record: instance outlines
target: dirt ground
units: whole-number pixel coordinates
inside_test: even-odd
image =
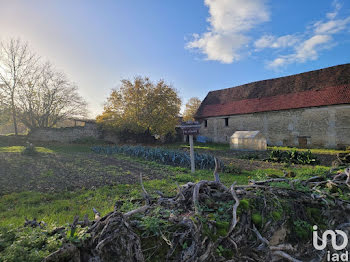
[[[263,151],[265,152],[257,151],[235,151],[219,150],[213,151],[200,149],[196,149],[196,152],[208,154],[212,154],[221,159],[225,163],[229,163],[235,166],[240,169],[245,170],[267,169],[271,168],[276,169],[282,169],[286,165],[283,163],[276,163],[263,161],[269,157],[269,151]],[[331,166],[333,161],[336,159],[336,155],[320,154],[314,154],[320,162],[320,165],[327,166]],[[246,159],[250,156],[253,156],[259,159]],[[294,165],[297,167],[305,167],[305,165]],[[184,150],[189,151],[188,148]]]
[[[126,184],[139,183],[139,174],[142,173],[145,180],[150,179],[158,179],[165,178],[170,175],[169,171],[165,172],[158,168],[153,168],[142,163],[121,159],[114,156],[107,156],[90,153],[78,153],[73,155],[63,154],[39,154],[35,156],[24,156],[18,153],[0,153],[0,195],[14,192],[18,192],[32,190],[43,192],[54,192],[65,190],[73,190],[81,188],[89,188],[107,185],[114,185],[119,183]]]

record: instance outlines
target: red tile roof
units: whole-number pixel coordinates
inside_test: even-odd
[[[262,98],[245,99],[224,104],[205,105],[202,111],[202,115],[207,117],[254,113],[259,112],[271,111],[312,107],[341,104],[350,104],[350,85],[345,85],[343,86],[329,87],[318,90],[307,91],[301,92]]]
[[[285,77],[261,81],[248,84],[237,87],[209,92],[197,112],[196,117],[201,118],[217,116],[225,116],[239,114],[245,114],[259,112],[272,111],[323,106],[341,104],[350,104],[350,64],[342,65]]]

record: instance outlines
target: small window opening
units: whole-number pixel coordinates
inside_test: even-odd
[[[207,120],[204,120],[204,127],[207,127],[208,125],[208,124]]]
[[[228,126],[229,124],[229,118],[225,118],[225,126]]]

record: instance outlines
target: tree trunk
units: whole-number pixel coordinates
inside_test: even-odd
[[[18,136],[17,120],[16,117],[16,111],[14,103],[14,98],[12,94],[11,101],[11,107],[13,122],[15,135]]]

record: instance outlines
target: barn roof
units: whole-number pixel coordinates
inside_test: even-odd
[[[319,70],[278,78],[255,82],[235,87],[219,90],[209,92],[197,111],[196,117],[200,118],[216,116],[222,116],[260,112],[322,106],[341,104],[350,104],[350,64],[345,64]]]

